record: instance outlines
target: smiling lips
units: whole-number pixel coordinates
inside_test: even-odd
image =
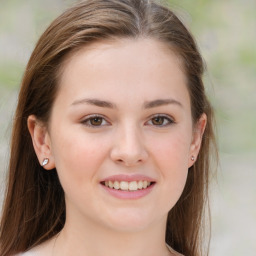
[[[116,175],[109,177],[102,181],[100,183],[105,190],[113,196],[122,199],[138,199],[145,196],[151,192],[153,188],[156,183],[152,178],[146,176],[140,175],[134,175],[130,176],[124,175]]]
[[[145,189],[151,185],[151,182],[147,181],[143,180],[145,181],[139,180],[141,181],[129,181],[131,182],[125,181],[105,181],[104,184],[105,186],[110,188],[112,189],[126,191],[135,191],[143,189]]]

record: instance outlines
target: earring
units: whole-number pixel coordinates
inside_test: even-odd
[[[195,159],[195,157],[193,156],[191,156],[191,160],[194,161]]]
[[[49,159],[48,158],[44,158],[42,164],[42,166],[44,166],[48,164],[49,163]]]

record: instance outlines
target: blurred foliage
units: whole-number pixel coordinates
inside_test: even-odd
[[[254,136],[256,129],[256,118],[255,114],[256,106],[256,49],[255,45],[256,39],[256,1],[250,0],[228,0],[224,1],[218,0],[195,0],[191,1],[185,0],[171,0],[170,3],[177,11],[195,36],[197,40],[198,44],[207,64],[207,69],[205,79],[205,83],[208,90],[208,94],[216,110],[219,135],[219,143],[221,152],[226,153],[237,153],[256,152],[256,136]]]

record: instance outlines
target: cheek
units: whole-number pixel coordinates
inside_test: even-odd
[[[151,144],[152,154],[154,162],[158,169],[161,176],[161,181],[163,185],[164,194],[172,195],[171,198],[172,207],[176,202],[180,196],[184,188],[186,181],[188,172],[188,168],[187,164],[188,162],[190,141],[189,130],[187,133],[179,132],[171,134],[171,133],[164,137],[160,140],[156,140]]]
[[[189,154],[190,145],[191,139],[191,132],[185,130],[181,131],[177,129],[177,130],[172,133],[167,134],[161,137],[156,138],[151,141],[151,143],[150,147],[153,153],[160,163],[172,166],[178,166],[182,167],[183,166],[187,167],[187,161]]]
[[[83,184],[94,178],[103,160],[106,155],[106,149],[104,146],[104,142],[100,144],[89,136],[85,136],[85,133],[81,131],[73,132],[69,134],[66,129],[65,134],[61,131],[60,131],[55,135],[53,143],[53,153],[57,170],[61,181],[74,182],[78,184]]]

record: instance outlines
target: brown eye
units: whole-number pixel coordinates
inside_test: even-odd
[[[152,118],[152,123],[155,125],[163,125],[164,123],[165,118],[161,116],[157,116],[157,117]]]
[[[149,125],[151,125],[161,127],[165,127],[174,123],[175,123],[171,117],[163,115],[157,115],[153,117],[146,123]]]
[[[92,126],[98,126],[102,125],[103,119],[104,118],[98,117],[94,117],[89,120],[89,121]]]
[[[109,124],[105,119],[104,117],[99,116],[95,115],[95,116],[93,115],[91,116],[90,116],[81,122],[83,125],[94,128],[109,125]]]

